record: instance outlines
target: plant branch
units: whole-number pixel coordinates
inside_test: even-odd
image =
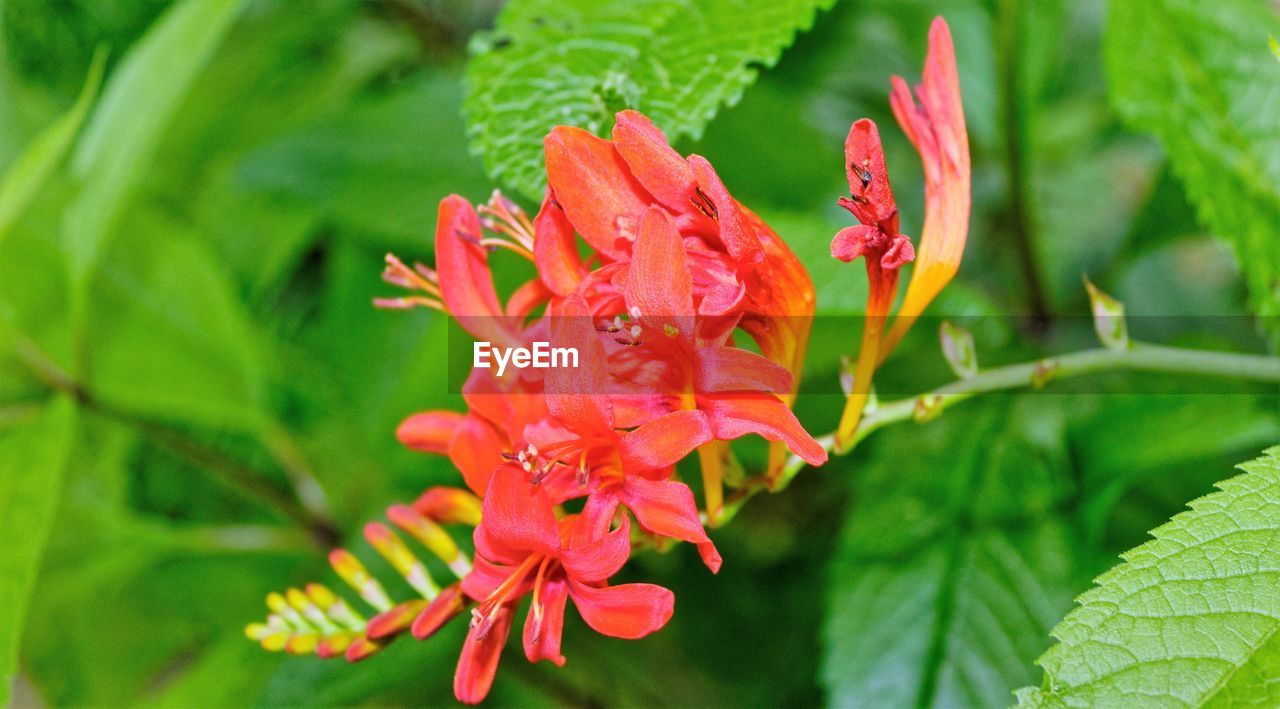
[[[194,439],[182,432],[118,409],[94,397],[90,391],[77,382],[25,336],[17,335],[15,349],[21,362],[49,388],[72,397],[83,407],[130,427],[154,444],[198,468],[214,475],[222,482],[243,495],[257,501],[302,526],[319,545],[325,548],[333,545],[341,536],[335,524],[324,514],[316,509],[308,493],[314,498],[315,492],[301,489],[297,497],[282,492],[266,480],[256,471],[220,451]],[[288,470],[290,480],[297,482],[296,471]],[[280,451],[272,450],[273,454],[279,457]]]
[[[1051,381],[1106,371],[1139,371],[1206,376],[1280,384],[1280,357],[1178,348],[1138,343],[1134,343],[1129,348],[1119,350],[1095,348],[982,371],[971,378],[955,381],[916,396],[878,405],[865,412],[854,434],[848,450],[836,452],[834,433],[816,438],[820,445],[833,454],[845,454],[872,433],[888,425],[906,420],[927,421],[954,405],[985,393],[1029,387],[1041,388]],[[732,517],[745,501],[768,486],[762,475],[750,479],[725,502],[725,521]],[[784,488],[805,465],[803,460],[792,454],[787,460],[776,489]]]
[[[1050,314],[1044,284],[1037,263],[1034,244],[1032,211],[1026,153],[1027,130],[1022,113],[1024,104],[1019,73],[1020,69],[1018,58],[1021,54],[1022,12],[1022,0],[1002,0],[998,3],[997,36],[1002,108],[1005,165],[1008,183],[1008,211],[1006,223],[1018,261],[1033,320],[1043,326]]]

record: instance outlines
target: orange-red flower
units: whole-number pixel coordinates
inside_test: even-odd
[[[898,211],[892,195],[876,125],[866,118],[854,123],[846,143],[846,168],[850,182],[850,197],[839,200],[858,219],[859,225],[841,230],[832,242],[832,255],[844,261],[865,256],[870,286],[864,332],[851,390],[836,436],[836,446],[843,449],[850,445],[868,399],[875,370],[927,306],[957,272],[966,238],[970,205],[970,158],[952,40],[945,20],[937,17],[932,24],[922,86],[916,88],[917,104],[905,81],[895,75],[890,100],[896,118],[922,158],[926,182],[926,214],[918,252],[898,230]],[[887,334],[884,329],[897,293],[898,268],[914,258],[915,264],[904,300]]]
[[[567,601],[571,601],[587,624],[600,633],[618,638],[640,638],[662,628],[672,615],[675,600],[670,590],[652,584],[634,583],[610,586],[607,582],[628,560],[631,548],[629,518],[623,514],[619,528],[609,530],[610,516],[594,520],[584,515],[571,515],[557,519],[545,494],[518,466],[506,465],[496,471],[484,503],[483,521],[475,534],[477,553],[475,569],[463,581],[462,590],[478,602],[455,679],[455,693],[460,701],[476,704],[490,689],[499,654],[511,627],[515,604],[524,594],[533,596],[522,634],[525,653],[530,662],[545,659],[562,666],[561,638]]]
[[[970,208],[970,155],[953,42],[946,21],[936,17],[931,27],[922,84],[916,88],[917,103],[904,80],[895,75],[890,100],[895,117],[921,156],[925,175],[925,217],[915,266],[902,304],[884,344],[881,358],[897,343],[927,306],[957,272],[967,237]]]
[[[460,498],[439,495],[389,509],[389,521],[434,551],[462,581],[441,588],[388,526],[371,524],[366,537],[422,597],[395,603],[345,551],[335,564],[379,611],[345,646],[350,660],[368,657],[400,633],[426,638],[471,603],[477,604],[455,677],[455,692],[462,702],[479,702],[488,692],[520,598],[533,596],[523,632],[526,657],[563,663],[560,638],[565,608],[570,599],[591,628],[619,637],[637,638],[663,626],[674,608],[671,591],[649,584],[607,585],[630,555],[633,518],[640,536],[690,542],[713,572],[722,565],[690,487],[674,478],[676,464],[696,449],[702,462],[706,518],[714,525],[723,507],[722,445],[751,433],[772,441],[771,468],[778,469],[786,449],[817,465],[827,454],[790,412],[814,305],[812,284],[800,263],[776,234],[734,198],[705,158],[679,155],[652,122],[635,111],[623,111],[609,141],[576,128],[558,127],[545,140],[548,190],[533,219],[498,192],[477,209],[455,194],[441,202],[435,234],[436,268],[388,256],[384,279],[413,292],[377,302],[387,308],[429,307],[451,315],[472,336],[506,348],[545,340],[578,352],[577,368],[506,372],[476,368],[462,387],[467,412],[427,411],[407,417],[396,434],[407,447],[449,457],[471,490],[483,499],[482,515]],[[501,249],[533,263],[535,277],[502,299],[490,271],[490,257]],[[435,524],[445,519],[475,525],[475,563],[459,554]],[[760,354],[736,346],[733,338],[743,332],[756,340]],[[566,512],[565,504],[584,496],[579,513]]]

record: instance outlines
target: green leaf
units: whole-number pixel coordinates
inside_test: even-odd
[[[4,238],[10,228],[40,191],[49,176],[67,153],[97,93],[105,66],[106,52],[100,50],[94,57],[79,97],[69,111],[42,131],[7,170],[0,185],[0,241]]]
[[[1274,706],[1280,703],[1280,685],[1275,682],[1280,661],[1280,485],[1280,449],[1268,450],[1263,457],[1239,466],[1245,473],[1218,484],[1220,491],[1190,502],[1189,509],[1151,533],[1155,539],[1124,554],[1125,562],[1097,578],[1098,586],[1077,598],[1079,605],[1051,633],[1061,641],[1037,660],[1047,670],[1043,687],[1021,689],[1019,699],[1022,706],[1215,705]]]
[[[127,55],[112,74],[100,102],[76,149],[71,168],[84,185],[77,199],[68,209],[64,226],[64,241],[70,257],[72,282],[83,281],[147,165],[176,108],[241,9],[244,0],[185,0],[166,11]]]
[[[250,432],[263,425],[265,376],[261,335],[237,295],[230,278],[196,232],[144,210],[135,210],[125,222],[132,238],[116,243],[93,280],[94,296],[87,339],[91,353],[88,384],[95,397],[118,410],[137,415]]]
[[[0,701],[8,704],[18,642],[21,635],[28,600],[30,596],[63,484],[64,467],[71,444],[76,410],[71,400],[59,399],[46,410],[37,421],[0,435],[0,539],[6,540],[0,547]]]
[[[1204,225],[1234,245],[1254,306],[1280,343],[1280,239],[1276,238],[1275,225],[1280,222],[1280,125],[1274,118],[1280,102],[1280,69],[1262,48],[1263,37],[1280,29],[1280,19],[1267,4],[1249,0],[1200,3],[1193,0],[1153,0],[1149,2],[1112,2],[1106,44],[1107,71],[1112,102],[1131,126],[1157,135]]]
[[[998,403],[951,413],[921,429],[889,429],[873,455],[858,462],[856,500],[836,551],[825,633],[827,651],[821,672],[833,706],[996,706],[1007,702],[1011,691],[1028,680],[1028,664],[1045,646],[1041,636],[1067,606],[1084,573],[1075,533],[1063,511],[1071,487],[1059,448],[1063,433],[1061,417],[1055,410],[1035,408],[1044,402],[1026,398],[1011,406]]]
[[[483,155],[490,173],[537,200],[544,187],[542,140],[554,125],[577,125],[598,132],[608,128],[616,111],[628,107],[643,111],[673,139],[698,136],[722,105],[733,105],[756,77],[760,66],[771,67],[797,32],[811,27],[817,10],[830,7],[835,0],[780,0],[764,3],[741,0],[637,0],[633,2],[603,2],[599,0],[517,0],[506,5],[493,32],[478,36],[470,46],[474,55],[467,72],[469,91],[465,102],[473,148]]]

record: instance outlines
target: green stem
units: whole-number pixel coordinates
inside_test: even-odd
[[[1041,276],[1035,252],[1034,220],[1028,161],[1028,132],[1023,113],[1025,104],[1018,58],[1022,56],[1023,9],[1022,0],[998,0],[996,43],[998,49],[1004,144],[1003,154],[1008,182],[1008,211],[1005,222],[1021,272],[1033,319],[1042,325],[1050,315],[1045,285]]]
[[[893,423],[909,420],[926,421],[950,407],[980,394],[1031,386],[1039,388],[1054,380],[1107,371],[1139,371],[1208,376],[1280,384],[1280,357],[1177,348],[1149,344],[1133,343],[1129,348],[1121,350],[1095,348],[982,371],[971,378],[952,382],[914,397],[881,404],[863,415],[852,439],[850,449],[874,432]],[[746,500],[766,487],[753,477],[727,501],[724,521],[728,521]],[[805,465],[803,460],[791,454],[784,467],[777,489],[784,488]],[[834,452],[835,435],[827,434],[816,439],[828,452]]]
[[[301,525],[322,548],[333,545],[341,536],[336,524],[330,519],[323,504],[323,495],[318,490],[294,489],[295,495],[286,494],[272,485],[256,471],[220,451],[190,437],[186,433],[118,409],[98,399],[43,352],[33,341],[15,332],[15,353],[21,362],[50,389],[70,396],[87,409],[129,427],[153,444],[186,461],[197,469],[212,475],[232,489],[272,509],[282,516]],[[272,452],[279,460],[284,451],[280,450],[284,442],[292,442],[279,427],[274,430]],[[295,470],[286,469],[290,480],[296,484],[300,478],[315,485],[314,478],[303,477]],[[295,463],[299,460],[296,450],[291,449],[289,459]]]

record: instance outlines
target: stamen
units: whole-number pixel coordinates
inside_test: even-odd
[[[707,217],[718,220],[718,210],[709,197],[699,188],[695,188],[695,195],[689,199],[692,205]]]
[[[440,289],[437,275],[434,270],[418,262],[412,270],[393,254],[388,253],[385,258],[386,266],[382,274],[383,280],[389,283],[406,289],[419,291],[424,294],[392,298],[378,298],[373,301],[376,307],[387,309],[410,309],[416,307],[424,307],[447,312]]]
[[[471,627],[477,639],[481,639],[485,636],[495,620],[498,611],[524,578],[543,557],[539,555],[530,555],[487,597],[472,611]]]
[[[544,557],[539,567],[534,583],[530,608],[531,616],[531,630],[530,634],[535,642],[540,638],[544,613],[544,608],[541,599],[541,590],[550,562],[550,557]]]
[[[587,456],[588,449],[585,446],[580,453],[577,474],[577,482],[579,487],[585,487],[588,481]]]
[[[489,202],[477,208],[483,227],[506,238],[498,239],[486,239],[481,243],[488,248],[507,248],[533,261],[534,225],[524,211],[514,202],[495,190]]]

